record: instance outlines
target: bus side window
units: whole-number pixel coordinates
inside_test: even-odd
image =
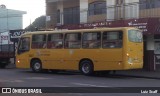
[[[46,48],[46,35],[42,34],[35,34],[37,35],[33,35],[32,38],[32,48],[35,49],[42,49]]]
[[[113,31],[111,32],[103,32],[103,46],[102,44],[103,48],[121,48],[122,46],[122,35],[123,37],[122,32],[118,31]]]
[[[61,33],[56,33],[54,34],[49,34],[48,37],[47,48],[52,49],[59,49],[63,48],[63,34]]]
[[[81,48],[81,33],[67,33],[65,36],[65,48]]]
[[[101,46],[101,33],[99,32],[91,32],[87,33],[84,33],[83,36],[83,48],[100,48]]]

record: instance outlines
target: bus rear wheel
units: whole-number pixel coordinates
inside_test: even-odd
[[[80,72],[85,75],[90,76],[88,75],[93,75],[94,69],[93,71],[93,66],[92,62],[88,60],[85,60],[81,62],[80,65]]]
[[[42,65],[40,61],[39,60],[36,60],[32,61],[31,65],[32,71],[38,73],[38,72],[42,72]]]

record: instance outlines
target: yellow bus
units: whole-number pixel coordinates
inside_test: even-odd
[[[40,72],[45,69],[50,70],[78,70],[85,75],[90,75],[98,71],[106,71],[119,70],[138,69],[143,67],[143,37],[142,32],[138,29],[130,27],[122,27],[120,28],[106,28],[90,29],[68,30],[54,31],[32,32],[26,33],[21,36],[17,50],[16,55],[16,67],[19,68],[30,68],[35,72]]]

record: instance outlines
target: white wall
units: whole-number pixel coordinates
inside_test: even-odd
[[[8,30],[22,29],[23,26],[22,21],[22,17],[11,17],[7,18],[0,18],[0,23],[1,21],[0,26],[0,32],[2,32]]]
[[[131,3],[135,3],[132,5],[125,6],[125,18],[128,19],[135,18],[139,18],[139,3],[138,5],[139,0],[125,0],[125,2],[126,4]],[[136,4],[136,2],[137,2],[137,3]]]
[[[107,15],[106,13],[107,19],[108,20],[111,21],[109,20],[114,20],[115,18],[115,7],[114,9],[115,0],[106,0],[107,12],[106,11]]]
[[[23,24],[21,23],[23,23],[23,19],[22,15],[26,13],[27,12],[14,10],[8,9],[0,9],[0,32],[4,32],[5,30],[5,32],[10,30],[21,29],[23,28]]]
[[[79,0],[80,2],[80,23],[87,23],[87,16],[88,4],[88,0]]]
[[[135,2],[140,2],[138,1],[140,0],[125,0],[125,4],[131,3],[135,3],[134,5],[129,5],[124,7],[125,9],[125,18],[124,16],[125,19],[138,18],[139,16],[139,4],[137,3],[137,5]],[[107,20],[114,20],[115,18],[115,7],[114,9],[115,5],[114,7],[115,3],[115,0],[106,0],[107,4],[106,2],[107,6],[107,13],[106,17],[107,15]]]

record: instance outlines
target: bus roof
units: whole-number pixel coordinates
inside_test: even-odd
[[[94,32],[103,30],[108,31],[112,31],[110,30],[114,31],[112,30],[118,30],[131,29],[135,29],[139,30],[137,28],[133,27],[115,27],[113,28],[100,28],[88,29],[84,29],[70,30],[60,30],[46,31],[38,31],[32,32],[28,32],[22,35],[22,36],[26,35],[35,34],[44,34],[48,33],[46,34],[55,33],[63,33],[76,32],[88,32],[89,31]]]

